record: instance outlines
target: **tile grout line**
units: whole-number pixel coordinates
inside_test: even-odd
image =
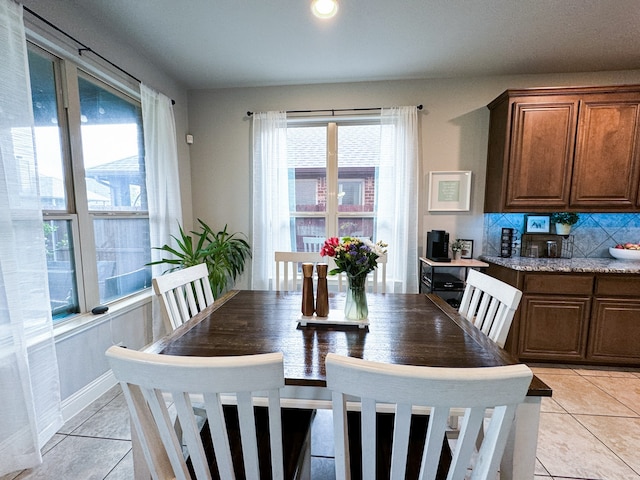
[[[594,432],[589,428],[589,426],[580,421],[580,419],[575,417],[583,414],[574,414],[570,413],[571,417],[580,425],[587,430],[590,434],[594,436],[600,444],[610,452],[616,458],[623,464],[627,466],[630,470],[639,475],[640,475],[640,472],[630,465],[614,451]],[[635,417],[615,417],[604,415],[601,417],[618,418],[637,418]]]
[[[618,377],[596,376],[582,376],[584,378],[601,391],[609,396],[629,410],[636,414],[636,417],[628,417],[631,418],[640,418],[640,412],[636,411],[633,407],[627,405],[619,400],[609,392],[605,390],[600,386],[593,382],[590,378],[628,378],[626,377]]]
[[[556,400],[556,404],[591,435],[609,452],[624,465],[636,474],[640,475],[638,471],[630,465],[614,451],[594,432],[577,417],[581,415],[586,416],[590,416],[613,417],[610,415],[602,415],[582,414],[570,412]],[[572,373],[554,373],[558,376],[575,376],[587,380],[588,383],[630,411],[636,414],[635,410],[619,400],[607,390],[593,382],[590,378],[626,378],[617,376],[605,375],[584,375],[572,368]],[[555,477],[550,474],[549,470],[536,455],[536,459],[547,473],[547,475],[553,479],[590,480],[580,477]],[[542,412],[540,413],[557,414],[563,415],[563,413],[557,412]],[[639,418],[629,416],[619,417],[617,416],[613,418]],[[630,371],[637,379],[639,374],[634,371]],[[555,375],[552,372],[546,371],[541,374]],[[617,372],[620,370],[603,370],[606,372]]]
[[[110,475],[118,468],[118,466],[122,464],[127,456],[128,455],[132,452],[132,451],[131,447],[123,456],[113,467],[105,476],[102,480],[107,480]]]

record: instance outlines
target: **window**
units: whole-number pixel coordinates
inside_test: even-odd
[[[69,61],[60,59],[34,45],[29,46],[29,61],[34,117],[38,183],[40,191],[52,313],[55,321],[76,313],[89,311],[96,305],[117,299],[150,286],[150,247],[145,175],[141,110],[139,101],[81,70]]]
[[[382,108],[379,116],[331,116],[324,124],[320,118],[287,118],[285,112],[261,112],[253,115],[253,228],[252,287],[256,289],[269,288],[274,275],[273,251],[310,249],[328,236],[352,236],[368,238],[388,244],[387,255],[387,292],[417,292],[418,239],[418,187],[419,169],[417,108],[413,106]],[[312,181],[317,195],[310,195],[308,181]],[[299,194],[297,185],[305,191]],[[281,186],[286,181],[287,189]]]
[[[293,250],[304,251],[310,248],[311,238],[322,239],[332,236],[353,236],[375,240],[376,219],[377,181],[380,151],[380,124],[327,122],[322,125],[311,121],[307,123],[297,121],[287,127],[287,149],[288,153],[292,242]]]

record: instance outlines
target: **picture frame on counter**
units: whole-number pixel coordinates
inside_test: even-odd
[[[550,233],[551,225],[550,219],[550,215],[525,215],[525,224],[524,233],[528,234],[532,234],[537,233],[546,234]]]
[[[429,184],[428,211],[470,211],[470,202],[472,171],[431,171],[429,174]]]
[[[461,253],[461,257],[459,258],[466,259],[472,259],[473,257],[473,240],[467,239],[461,239],[462,245]]]

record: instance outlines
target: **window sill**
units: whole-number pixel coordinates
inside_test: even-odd
[[[76,315],[70,319],[59,323],[53,327],[55,341],[59,341],[78,334],[101,323],[109,320],[116,316],[123,314],[151,302],[154,293],[151,288],[137,294],[109,303],[109,311],[103,314],[93,314],[89,312]]]

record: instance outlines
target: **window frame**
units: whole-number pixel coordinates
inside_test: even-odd
[[[70,315],[66,317],[58,319],[54,318],[54,323],[59,323],[65,321],[66,319],[82,313],[86,307],[86,302],[84,274],[82,267],[82,256],[80,250],[77,246],[80,245],[80,235],[77,214],[49,213],[43,211],[43,221],[69,221],[73,244],[73,257],[75,269],[75,275],[79,313]]]
[[[100,292],[98,278],[97,252],[95,240],[94,223],[96,218],[109,219],[144,218],[149,221],[148,202],[146,210],[89,210],[81,131],[81,105],[78,79],[82,78],[141,109],[141,98],[137,86],[113,73],[108,67],[97,65],[69,52],[64,43],[48,33],[44,34],[25,19],[27,30],[27,46],[29,50],[51,61],[53,65],[57,111],[66,201],[66,209],[42,209],[43,220],[61,220],[70,221],[73,245],[78,305],[79,312],[54,320],[54,326],[73,322],[77,317],[90,312],[92,308],[100,304]],[[148,296],[149,287],[105,302],[111,304],[143,293]],[[144,142],[142,138],[140,155],[144,156]],[[140,115],[139,124],[144,137],[142,119]]]

